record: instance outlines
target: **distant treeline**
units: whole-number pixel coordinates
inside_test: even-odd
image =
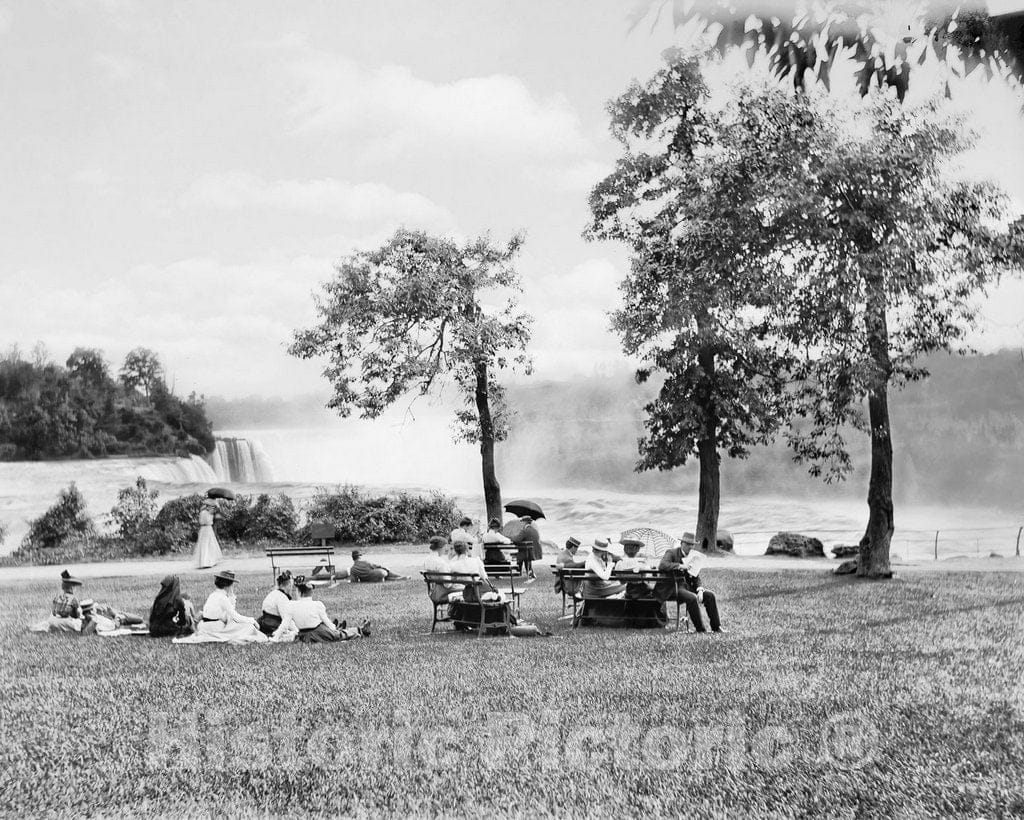
[[[63,365],[49,361],[44,349],[37,347],[28,361],[15,346],[0,357],[0,460],[31,460],[57,458],[88,458],[115,455],[204,455],[215,447],[211,423],[207,418],[202,400],[193,394],[184,400],[172,394],[164,381],[158,357],[144,347],[133,350],[126,357],[115,379],[100,350],[77,348]]]

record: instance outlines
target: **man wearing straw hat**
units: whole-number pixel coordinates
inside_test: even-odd
[[[722,632],[716,600],[714,593],[704,588],[696,571],[696,560],[699,553],[695,551],[690,555],[696,541],[692,534],[685,532],[678,546],[666,550],[659,564],[659,571],[675,573],[675,581],[659,581],[654,590],[656,597],[663,601],[678,600],[684,604],[696,631],[700,633],[706,632],[700,608],[701,603],[707,612],[711,630],[715,632]]]

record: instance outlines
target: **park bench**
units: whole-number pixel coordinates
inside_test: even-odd
[[[582,596],[582,586],[588,575],[587,569],[579,568],[571,568],[557,565],[553,568],[561,583],[564,615],[568,602],[572,603],[572,629],[577,628],[585,617],[598,621],[605,617],[625,617],[632,605],[656,602],[653,592],[648,597],[587,599]],[[610,580],[621,583],[644,583],[652,586],[662,581],[669,581],[676,585],[681,581],[676,573],[651,569],[634,571],[614,571]],[[588,604],[594,609],[597,603],[603,610],[616,612],[615,616],[602,616],[587,612]],[[681,603],[676,595],[675,628],[678,632],[680,625]],[[566,591],[572,589],[572,594]]]
[[[487,629],[502,628],[506,633],[511,626],[511,602],[501,601],[488,601],[466,602],[462,600],[449,601],[443,591],[448,585],[455,584],[463,586],[463,596],[465,588],[474,586],[478,600],[484,594],[491,591],[485,580],[475,573],[440,572],[422,571],[422,575],[427,586],[428,596],[433,606],[431,633],[435,631],[437,624],[448,622],[477,630],[478,637],[482,637]],[[466,608],[466,613],[478,613],[478,617],[472,620],[467,617],[457,618],[452,615],[451,606],[457,602]],[[499,617],[488,619],[488,613],[493,613]]]
[[[283,569],[301,569],[301,574],[307,575],[307,581],[315,585],[327,584],[335,580],[336,570],[334,563],[334,547],[327,542],[335,537],[336,531],[334,527],[322,522],[316,522],[311,525],[310,533],[312,538],[319,541],[318,545],[278,547],[267,547],[266,554],[271,560],[272,574],[275,580]]]

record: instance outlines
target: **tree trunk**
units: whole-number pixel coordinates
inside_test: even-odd
[[[886,303],[883,279],[879,278],[867,281],[868,292],[866,315],[866,326],[869,350],[875,371],[874,384],[868,395],[869,416],[871,432],[871,469],[868,494],[869,519],[866,531],[860,543],[858,576],[869,578],[891,578],[890,559],[890,546],[894,528],[894,514],[892,496],[892,470],[893,454],[887,396],[887,389],[891,369],[887,323],[885,311]]]
[[[494,432],[488,397],[488,371],[486,362],[478,361],[475,365],[475,399],[480,427],[480,447],[484,496],[488,519],[495,518],[502,520],[501,490],[495,474],[494,451]]]
[[[714,397],[715,355],[710,351],[701,351],[698,355],[698,363],[703,372],[707,388],[705,399],[705,426],[703,438],[698,442],[699,476],[698,507],[695,535],[696,547],[702,551],[713,552],[717,551],[717,531],[720,503],[720,460],[717,448],[718,415]]]

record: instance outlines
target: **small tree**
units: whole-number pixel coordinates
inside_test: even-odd
[[[162,384],[163,369],[157,354],[148,348],[139,347],[130,351],[125,358],[119,374],[121,381],[129,391],[140,388],[148,400],[158,382]]]
[[[666,53],[668,65],[644,85],[636,84],[609,105],[613,133],[626,150],[613,172],[594,189],[589,203],[594,217],[589,236],[628,242],[633,252],[632,270],[621,285],[624,303],[612,318],[627,354],[640,356],[645,365],[636,375],[643,382],[653,371],[664,376],[658,397],[645,407],[647,436],[640,440],[639,469],[672,469],[697,456],[700,465],[696,538],[715,550],[720,500],[720,451],[742,459],[753,445],[767,442],[785,417],[784,365],[769,337],[763,315],[779,294],[757,259],[767,246],[758,205],[772,152],[789,152],[787,123],[751,119],[749,110],[734,100],[730,110],[720,115],[713,112],[697,59],[676,51]]]
[[[494,380],[497,372],[516,365],[529,373],[530,363],[524,351],[529,339],[530,318],[516,310],[514,298],[501,292],[519,290],[519,277],[512,264],[523,240],[517,236],[502,248],[484,237],[461,246],[449,240],[403,229],[377,250],[355,254],[343,260],[315,303],[320,324],[297,332],[288,351],[301,358],[328,357],[324,373],[335,393],[327,405],[346,417],[356,408],[364,418],[376,418],[389,406],[408,393],[427,394],[448,376],[455,380],[469,407],[458,414],[462,437],[479,443],[487,516],[501,516],[501,497],[495,469],[494,444],[507,436],[507,419],[501,386]],[[486,298],[499,298],[500,306],[490,310],[483,303]]]
[[[100,349],[76,347],[66,362],[66,367],[72,377],[78,379],[85,387],[95,390],[105,387],[110,378],[108,366]]]
[[[57,502],[41,516],[30,523],[29,530],[22,543],[22,549],[31,548],[51,548],[60,546],[74,539],[91,539],[96,533],[94,522],[88,512],[85,499],[74,483],[59,493]]]
[[[145,478],[138,476],[134,487],[124,488],[118,491],[117,501],[110,514],[118,535],[125,540],[133,541],[147,533],[154,521],[158,508],[158,491],[149,489]]]

